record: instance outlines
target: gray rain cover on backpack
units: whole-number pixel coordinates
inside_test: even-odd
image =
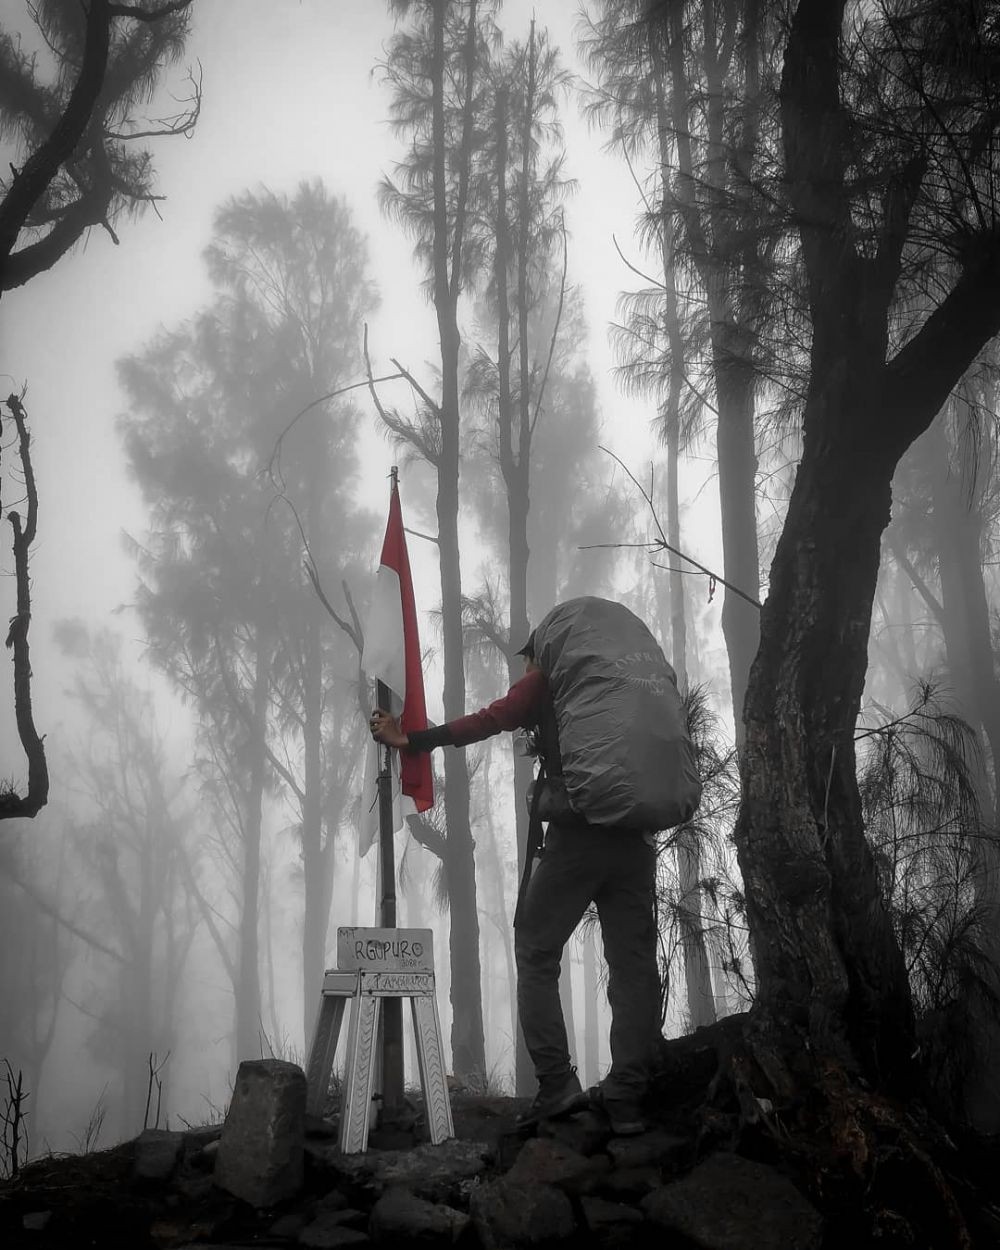
[[[543,620],[534,632],[534,656],[547,678],[554,705],[566,792],[572,808],[589,823],[645,830],[664,830],[689,820],[700,802],[701,787],[674,671],[647,626],[622,604],[595,597],[582,597],[557,605]]]

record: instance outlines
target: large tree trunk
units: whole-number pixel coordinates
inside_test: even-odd
[[[805,1069],[811,1080],[826,1057],[889,1088],[905,1086],[910,1078],[913,1022],[905,969],[881,896],[863,826],[855,767],[854,735],[867,665],[867,647],[883,530],[889,519],[891,479],[902,452],[926,429],[959,378],[1000,324],[993,257],[980,254],[892,359],[887,361],[890,317],[907,229],[907,187],[899,188],[875,256],[858,248],[846,188],[849,145],[839,80],[844,0],[800,0],[789,30],[781,86],[781,119],[788,193],[799,224],[812,327],[810,375],[803,416],[803,452],[771,571],[769,594],[762,613],[760,649],[751,671],[744,716],[746,743],[741,762],[743,799],[735,836],[745,885],[758,992],[755,1016],[763,1055],[781,1084],[781,1070]]]
[[[855,768],[854,734],[867,665],[867,645],[883,528],[888,521],[893,457],[872,443],[869,404],[858,403],[865,392],[878,396],[880,375],[869,370],[853,395],[829,386],[812,391],[803,455],[771,571],[770,592],[763,611],[761,647],[752,671],[744,716],[743,802],[735,834],[745,885],[760,1012],[775,1029],[787,1055],[812,1053],[834,1057],[843,1065],[889,1081],[903,1077],[913,1050],[912,1015],[904,967],[877,884],[874,864],[864,834]]]

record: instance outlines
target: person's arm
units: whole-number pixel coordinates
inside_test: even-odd
[[[514,683],[506,695],[476,712],[439,726],[403,733],[395,719],[380,709],[373,713],[371,725],[373,736],[387,745],[413,751],[428,751],[440,746],[464,746],[496,735],[504,731],[531,726],[537,722],[540,704],[546,688],[546,679],[540,670],[531,670]]]

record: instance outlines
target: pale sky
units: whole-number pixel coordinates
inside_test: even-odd
[[[137,492],[126,479],[114,422],[124,402],[115,377],[115,360],[139,350],[159,328],[189,317],[209,294],[200,253],[209,240],[213,211],[226,197],[260,186],[291,193],[301,178],[320,175],[330,190],[346,195],[370,245],[372,273],[383,299],[370,331],[376,365],[396,355],[418,374],[436,352],[434,313],[420,293],[409,240],[379,213],[374,189],[401,151],[385,123],[386,95],[372,70],[393,27],[387,9],[374,0],[196,0],[187,61],[201,61],[204,73],[204,108],[194,138],[161,140],[154,147],[162,221],[152,212],[120,224],[120,247],[99,230],[52,270],[0,300],[0,373],[4,394],[27,383],[26,407],[32,424],[40,499],[39,535],[32,561],[36,718],[40,732],[58,732],[66,677],[48,657],[52,621],[76,615],[138,633],[128,615],[111,615],[132,596],[136,572],[121,547],[121,531],[141,533],[146,519]],[[641,471],[653,451],[648,426],[652,406],[621,399],[612,382],[607,330],[620,289],[637,284],[615,253],[613,234],[629,255],[638,196],[624,162],[601,152],[602,135],[592,134],[572,100],[564,108],[569,173],[580,185],[567,207],[571,279],[583,286],[591,334],[590,364],[600,391],[604,439]],[[575,65],[572,36],[577,6],[562,0],[507,0],[500,17],[508,37],[524,37],[532,11]],[[374,499],[383,492],[394,452],[373,426],[364,446]],[[4,759],[19,759],[8,704],[3,697],[0,745]],[[710,560],[716,542],[711,521],[690,537],[692,554]],[[13,613],[13,580],[0,581],[0,614]],[[184,92],[184,69],[177,66],[163,81],[163,91]],[[430,581],[422,610],[432,608],[439,592],[434,571]],[[4,572],[10,569],[9,548],[0,558]]]
[[[134,640],[133,655],[141,654],[138,623],[123,607],[132,600],[137,572],[121,546],[123,530],[141,537],[147,521],[138,492],[127,480],[115,422],[125,403],[114,374],[116,360],[139,351],[161,327],[173,327],[203,306],[210,294],[201,255],[210,238],[213,211],[228,197],[262,186],[291,194],[301,179],[320,176],[330,191],[347,196],[357,225],[368,234],[372,276],[380,288],[381,306],[371,323],[371,343],[376,369],[394,355],[434,387],[426,363],[437,356],[435,319],[412,263],[410,240],[380,215],[374,189],[402,152],[385,123],[388,99],[372,69],[394,27],[381,0],[196,0],[187,60],[201,62],[204,74],[204,110],[193,138],[161,141],[154,148],[162,220],[153,212],[119,225],[120,247],[99,230],[53,269],[0,302],[0,395],[27,385],[26,404],[34,439],[34,465],[40,497],[39,534],[32,558],[35,721],[54,759],[84,730],[65,693],[73,668],[53,654],[52,626],[59,618],[81,616],[95,629],[107,624]],[[607,331],[619,292],[638,283],[616,254],[613,235],[629,256],[639,198],[625,163],[600,151],[604,136],[592,134],[572,99],[563,111],[569,174],[580,186],[567,205],[570,280],[582,287],[590,326],[589,364],[599,390],[603,439],[643,476],[654,451],[649,425],[653,405],[624,400],[615,390]],[[500,21],[509,38],[524,38],[532,12],[576,67],[572,36],[577,6],[570,0],[507,0]],[[711,466],[698,461],[689,477],[688,496],[697,500],[684,542],[694,557],[718,567],[717,501]],[[387,473],[396,457],[370,415],[364,443],[366,503],[380,517],[372,548],[380,542]],[[440,588],[431,545],[410,541],[423,636],[429,641]],[[23,755],[15,737],[9,659],[0,686],[0,777],[23,778]],[[724,672],[718,597],[712,607],[699,606],[703,660]],[[15,610],[7,525],[0,560],[0,620]],[[149,116],[174,111],[169,95],[185,92],[183,65],[166,76]],[[50,818],[69,797],[69,778],[53,769]],[[186,1073],[195,1095],[219,1094],[207,1069]],[[427,690],[429,715],[440,718],[440,683],[430,676]],[[164,698],[174,734],[184,734],[187,714]],[[76,1083],[75,1098],[86,1100],[99,1074]],[[88,1110],[82,1105],[58,1116],[75,1125]],[[80,1045],[70,1032],[60,1045]],[[467,584],[476,583],[473,558]],[[645,526],[640,499],[634,510]],[[407,514],[406,478],[401,497]]]

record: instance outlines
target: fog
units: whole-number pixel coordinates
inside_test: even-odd
[[[531,149],[537,213],[522,271],[507,257],[517,366],[507,442],[498,340],[495,202],[476,184],[457,308],[460,459],[456,562],[463,600],[443,601],[439,479],[445,456],[432,415],[445,383],[438,313],[404,165],[414,141],[398,106],[406,59],[393,38],[412,24],[370,0],[195,0],[181,51],[116,121],[124,130],[156,130],[202,93],[191,133],[136,139],[152,153],[157,200],[129,205],[0,302],[0,374],[27,414],[39,514],[31,558],[31,699],[51,778],[47,804],[32,818],[0,822],[0,1057],[27,1088],[28,1153],[106,1145],[153,1125],[199,1124],[224,1112],[238,1060],[269,1054],[302,1062],[338,926],[377,924],[377,853],[359,853],[375,796],[365,785],[372,691],[358,669],[389,500],[389,471],[396,465],[418,607],[429,720],[447,720],[448,619],[462,623],[464,705],[472,711],[502,694],[520,670],[516,649],[553,603],[578,594],[619,598],[647,622],[673,663],[689,703],[706,789],[695,823],[658,839],[663,1023],[669,1037],[749,1006],[756,988],[734,842],[742,704],[760,633],[760,608],[800,454],[803,348],[793,329],[747,391],[751,429],[742,469],[715,430],[720,407],[699,271],[659,219],[661,156],[650,133],[624,137],[614,82],[579,46],[587,25],[561,0],[507,1],[495,16],[504,44],[558,52]],[[930,952],[950,938],[921,917],[935,888],[964,898],[974,874],[966,834],[996,820],[994,387],[986,373],[913,446],[900,466],[875,599],[857,752],[868,833],[890,897],[926,938],[913,940],[916,999],[934,1009]],[[396,838],[400,925],[432,928],[444,1040],[455,1076],[470,1087],[518,1093],[511,928],[528,770],[521,745],[506,735],[468,749],[480,990],[456,985],[440,752],[435,807]],[[567,949],[562,988],[575,1062],[589,1084],[607,1070],[609,1018],[598,922],[588,917]],[[4,787],[23,795],[28,779],[8,665],[0,722]],[[3,511],[26,505],[14,422],[3,409]],[[50,54],[21,3],[1,20],[44,65]],[[468,1010],[482,1011],[482,1060],[452,1054]],[[16,617],[18,589],[6,525],[0,586],[6,618]],[[484,184],[500,159],[496,133],[478,136]],[[672,316],[684,341],[683,382],[670,379]],[[797,314],[772,307],[753,349]],[[16,133],[2,130],[4,166],[25,158]],[[407,1082],[416,1081],[416,1059],[407,1040]],[[524,506],[523,546],[510,518]]]

